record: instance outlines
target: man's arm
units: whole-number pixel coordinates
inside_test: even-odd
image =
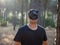
[[[43,41],[43,45],[48,45],[48,41]]]
[[[14,38],[14,45],[21,45],[22,35],[21,29],[19,28],[17,33]]]
[[[45,29],[42,30],[44,30],[43,35],[44,33],[43,41],[43,45],[48,45],[47,37]]]
[[[15,42],[14,45],[21,45],[21,42]]]

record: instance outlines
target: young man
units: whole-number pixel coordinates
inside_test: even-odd
[[[48,45],[47,42],[47,38],[46,33],[43,27],[42,27],[37,24],[38,18],[38,12],[40,12],[34,9],[32,10],[30,10],[28,14],[29,20],[28,24],[24,26],[23,26],[20,28],[19,28],[17,33],[14,39],[15,42],[14,45]]]

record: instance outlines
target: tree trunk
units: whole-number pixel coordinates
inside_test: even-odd
[[[26,15],[26,20],[25,24],[27,24],[28,20],[27,22],[28,17],[27,19],[28,13],[27,15],[28,9],[28,4],[29,6],[28,0],[25,0],[25,4],[24,2],[25,6],[25,8],[24,8],[26,13],[25,17]]]
[[[56,41],[56,45],[60,45],[60,0],[58,0],[58,15],[57,19],[58,17],[57,22],[57,34],[56,39],[57,37]]]
[[[22,13],[21,22],[21,26],[24,25],[24,19],[23,8],[23,0],[22,0],[21,9],[21,15]]]

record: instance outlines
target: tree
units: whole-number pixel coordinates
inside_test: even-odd
[[[23,24],[24,26],[24,14],[23,13],[24,9],[23,11],[24,7],[24,0],[18,0],[18,4],[22,4],[18,6],[21,6],[20,10],[21,8],[21,21],[20,19],[21,23],[20,21],[22,27]]]
[[[57,34],[56,39],[57,37],[56,41],[56,45],[60,45],[60,0],[58,0],[58,11],[57,9],[58,13],[57,22]]]
[[[28,14],[27,13],[29,8],[29,4],[28,0],[25,0],[25,7],[26,17],[26,23],[25,21],[26,25],[28,21],[27,20],[28,19],[27,16]]]

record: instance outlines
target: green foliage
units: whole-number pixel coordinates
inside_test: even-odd
[[[3,18],[4,17],[0,15],[0,24],[1,22],[1,21]]]
[[[1,14],[0,16],[0,22],[1,24],[0,25],[3,26],[7,26],[7,22],[5,21],[3,16]]]
[[[20,19],[17,18],[17,22],[16,25],[20,25]]]
[[[8,16],[8,19],[7,19],[10,23],[12,20],[12,16]]]
[[[13,16],[8,16],[8,22],[12,23],[13,19]],[[16,25],[20,25],[20,20],[17,16],[16,19]]]
[[[55,23],[52,17],[54,15],[50,12],[47,12],[47,18],[45,18],[45,27],[46,27],[50,26],[54,28],[55,27]]]
[[[52,19],[53,14],[51,12],[47,12],[47,15],[43,16],[42,15],[43,19],[44,23],[45,21],[45,27],[51,26],[51,27],[55,28],[55,23],[53,17]],[[45,18],[44,19],[44,17],[45,17]]]
[[[3,18],[1,21],[1,26],[7,26],[7,20],[6,22]]]
[[[53,20],[48,18],[46,19],[45,20],[45,27],[46,27],[50,26],[54,28],[55,26],[55,24]]]

